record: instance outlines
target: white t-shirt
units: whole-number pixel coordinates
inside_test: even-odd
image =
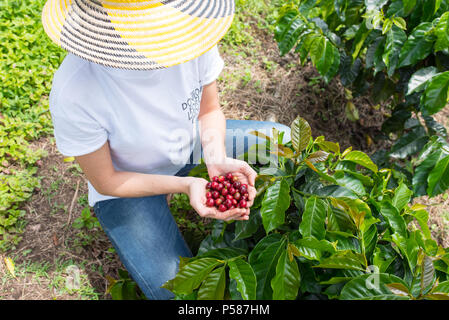
[[[100,148],[109,139],[112,162],[116,171],[128,171],[152,174],[174,175],[189,161],[192,150],[199,147],[198,126],[198,116],[203,86],[216,80],[223,68],[224,63],[216,46],[196,59],[169,68],[146,71],[125,70],[106,67],[80,58],[72,54],[68,54],[54,76],[49,102],[51,115],[54,127],[54,134],[57,148],[64,156],[78,156],[90,153]],[[89,181],[88,186],[88,195],[89,205],[93,206],[97,201],[115,198],[98,193]]]

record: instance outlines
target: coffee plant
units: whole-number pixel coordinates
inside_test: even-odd
[[[433,115],[446,106],[448,101],[449,75],[449,0],[310,0],[282,2],[275,30],[275,37],[282,55],[294,50],[303,64],[309,59],[327,82],[337,76],[347,90],[349,114],[354,107],[351,98],[360,95],[370,96],[374,104],[385,103],[391,110],[391,116],[381,125],[384,136],[395,142],[390,149],[377,152],[374,158],[378,164],[391,167],[402,173],[416,195],[436,196],[449,188],[449,151],[446,129],[434,120]]]
[[[202,242],[196,256],[191,258],[181,257],[178,274],[162,286],[174,293],[176,299],[277,299],[449,299],[449,249],[441,247],[432,238],[427,222],[429,216],[425,206],[415,202],[412,186],[402,173],[391,168],[379,168],[366,153],[349,148],[342,151],[338,143],[327,141],[324,136],[312,137],[310,125],[298,116],[291,125],[291,142],[281,144],[283,133],[274,130],[272,139],[258,132],[253,132],[265,140],[271,156],[258,155],[256,187],[258,192],[248,221],[227,222],[215,220],[211,233]]]

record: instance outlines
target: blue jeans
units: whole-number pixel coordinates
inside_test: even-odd
[[[178,270],[179,257],[191,257],[192,253],[182,236],[167,204],[166,195],[110,199],[97,202],[94,206],[95,213],[102,227],[118,254],[121,261],[133,279],[148,299],[157,300],[168,300],[175,296],[169,291],[160,287],[167,281],[175,277]],[[255,136],[247,133],[251,130],[256,130],[264,132],[269,136],[272,127],[285,132],[284,141],[290,141],[290,128],[277,123],[246,120],[227,120],[226,148],[228,156],[236,157],[247,151],[250,146],[254,144],[263,143]],[[186,176],[195,165],[190,163],[178,172],[176,176]],[[236,141],[242,141],[241,147]]]

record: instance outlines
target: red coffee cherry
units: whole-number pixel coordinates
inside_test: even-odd
[[[241,183],[238,181],[237,181],[233,183],[233,187],[238,190],[239,188],[240,190]]]
[[[247,203],[246,200],[242,199],[241,201],[240,199],[239,206],[241,208],[245,208],[247,207]]]
[[[216,190],[219,184],[217,184],[219,183],[215,181],[211,183],[211,189]]]
[[[206,201],[206,205],[209,207],[213,207],[215,206],[215,202],[214,199],[210,198],[209,197]]]
[[[233,199],[231,200],[233,205],[236,206],[238,205],[238,201],[235,199]]]
[[[212,179],[213,182],[218,182],[219,177],[218,176],[214,176]]]
[[[216,188],[217,191],[221,191],[224,187],[225,186],[221,183],[218,183],[218,186]]]
[[[248,193],[244,193],[242,196],[243,199],[248,200],[249,198],[249,194]]]
[[[227,211],[228,208],[223,204],[219,205],[218,211],[219,210],[221,212]]]
[[[232,200],[228,199],[226,201],[225,199],[224,206],[225,204],[227,208],[229,208],[233,205]]]
[[[206,198],[212,198],[212,193],[211,192],[207,192],[206,194]]]
[[[230,187],[228,191],[228,193],[232,195],[236,193],[237,191],[234,187]]]
[[[223,200],[219,198],[217,199],[215,199],[215,204],[216,206],[220,206],[223,202]]]
[[[235,192],[237,193],[234,193],[233,197],[234,195],[234,199],[239,200],[241,199],[241,194],[239,192]]]
[[[232,195],[228,194],[226,195],[226,199],[233,200],[234,199]]]
[[[211,189],[212,185],[211,181],[210,183],[209,181],[206,185],[206,189]]]
[[[232,173],[227,173],[226,175],[226,179],[232,181],[233,177]]]
[[[246,184],[242,184],[244,185],[241,185],[239,190],[241,194],[247,193],[248,189],[247,185]]]
[[[225,177],[223,176],[219,176],[218,178],[218,182],[223,183],[225,181]]]
[[[221,194],[224,196],[228,195],[228,189],[224,188],[221,190]]]
[[[212,194],[212,198],[216,199],[219,198],[220,195],[218,191],[213,191]]]

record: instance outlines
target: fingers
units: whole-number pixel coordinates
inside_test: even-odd
[[[223,220],[227,221],[232,220],[248,220],[249,210],[250,209],[241,208],[237,208],[225,211],[226,212],[221,212],[217,209],[213,207],[204,207],[199,213],[201,217]]]
[[[254,204],[254,202],[255,198],[257,193],[257,191],[255,187],[249,186],[248,189],[248,195],[249,195],[247,203],[249,208],[250,207]]]
[[[255,184],[255,180],[257,176],[257,173],[245,162],[241,162],[243,163],[241,167],[240,168],[240,172],[241,172],[246,175],[248,179],[248,183],[250,186],[254,186]]]

